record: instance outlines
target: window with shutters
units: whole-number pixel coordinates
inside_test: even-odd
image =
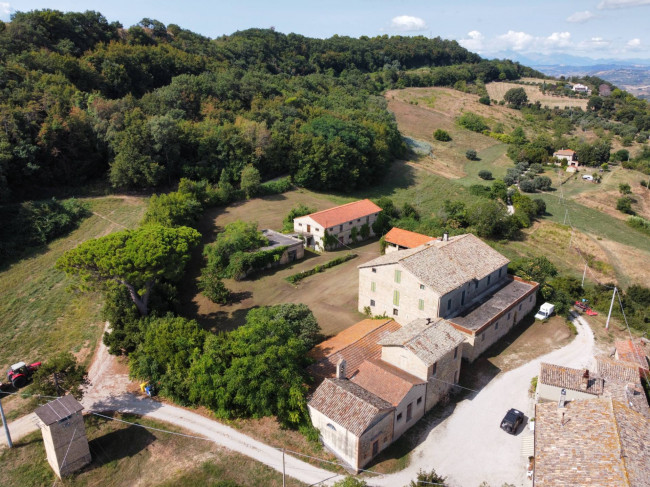
[[[418,302],[418,309],[420,310],[424,310],[424,301],[423,299],[419,299]]]
[[[371,282],[371,291],[374,292],[376,291],[376,282],[372,281],[374,282]]]
[[[395,282],[397,283],[401,283],[401,270],[397,270],[396,268],[395,273]]]
[[[394,293],[393,299],[393,303],[395,306],[399,306],[400,295],[399,291],[395,290]]]

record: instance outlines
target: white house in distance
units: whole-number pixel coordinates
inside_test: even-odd
[[[588,87],[582,84],[578,83],[574,85],[573,84],[572,90],[577,93],[580,93],[589,94],[590,91]]]
[[[443,318],[464,335],[463,357],[471,362],[523,319],[535,307],[538,284],[507,275],[508,259],[470,233],[448,238],[446,234],[441,238],[412,249],[394,251],[359,266],[359,311],[376,315],[387,314],[397,320],[408,322],[418,319],[429,319]]]
[[[368,199],[364,199],[300,217],[294,218],[294,231],[305,238],[305,245],[320,250],[325,250],[324,239],[325,231],[339,241],[340,245],[353,243],[351,236],[354,227],[360,236],[364,224],[368,226],[369,235],[373,235],[372,226],[382,209]]]
[[[464,338],[447,320],[416,320],[403,327],[393,320],[363,320],[319,345],[309,353],[317,361],[307,369],[315,376],[324,380],[314,392],[308,404],[312,424],[318,429],[324,445],[354,469],[359,470],[412,426],[446,394],[458,380],[461,363],[460,347]]]

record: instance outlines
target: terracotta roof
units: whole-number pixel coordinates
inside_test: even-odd
[[[567,156],[571,156],[575,155],[576,152],[572,150],[568,149],[557,150],[553,155],[555,156],[556,155]]]
[[[382,211],[380,207],[373,203],[369,199],[365,199],[339,206],[307,215],[309,217],[316,222],[326,228],[352,221]]]
[[[629,382],[640,383],[640,376],[638,366],[631,363],[618,361],[604,356],[595,356],[596,370],[597,375],[607,380],[612,380],[622,382]]]
[[[535,415],[535,464],[534,483],[535,487],[578,486],[650,486],[650,452],[647,446],[650,439],[650,424],[643,416],[608,398],[569,401],[564,408],[559,408],[555,402],[537,404]]]
[[[617,358],[622,361],[637,364],[641,369],[649,370],[648,363],[645,351],[642,345],[635,343],[631,340],[625,340],[623,341],[616,341],[615,344]]]
[[[405,230],[395,227],[393,227],[384,237],[385,241],[402,247],[411,248],[417,247],[435,239],[436,238],[418,233]]]
[[[426,384],[426,382],[400,369],[380,360],[364,361],[359,367],[358,371],[350,380],[373,394],[390,403],[394,406],[398,406],[415,385]]]
[[[71,395],[66,395],[49,402],[35,410],[35,413],[42,422],[46,425],[50,425],[68,417],[82,410],[83,406]]]
[[[431,321],[424,319],[419,319],[412,322],[384,338],[378,343],[383,346],[401,346],[411,351],[428,366],[433,364],[464,341],[463,335],[452,326],[448,321],[441,318]]]
[[[602,378],[598,378],[590,377],[588,369],[576,369],[545,363],[541,363],[540,367],[539,382],[543,384],[579,391],[595,395],[602,395],[603,392],[604,382]],[[583,387],[586,381],[586,387]]]
[[[508,264],[509,260],[478,238],[471,234],[466,234],[452,237],[446,241],[434,240],[414,249],[391,252],[380,257],[358,266],[359,268],[372,267],[383,265],[399,264],[440,295],[444,294],[457,288],[474,279],[480,280],[500,268]]]
[[[370,427],[375,424],[383,417],[394,409],[389,403],[348,380],[330,379],[325,379],[321,385],[317,388],[308,404],[310,406],[355,435],[359,437]]]
[[[378,343],[382,338],[401,328],[400,324],[391,319],[372,320],[366,319],[344,330],[335,336],[321,343],[312,349],[308,355],[317,361],[306,369],[314,376],[322,378],[335,376],[337,362],[343,358],[346,362],[346,371],[348,377],[355,373],[363,361],[381,358],[381,347]]]

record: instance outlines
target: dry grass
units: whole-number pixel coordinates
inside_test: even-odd
[[[217,446],[210,442],[178,436],[128,425],[100,418],[90,416],[85,418],[86,430],[93,459],[91,464],[72,476],[66,477],[62,484],[70,487],[95,486],[117,487],[126,486],[151,487],[156,486],[193,487],[199,485],[213,485],[220,481],[230,481],[242,486],[249,485],[282,486],[282,474],[250,458]],[[16,443],[16,448],[3,451],[0,457],[3,467],[2,485],[8,487],[49,486],[58,483],[46,460],[41,435],[37,432]],[[166,424],[130,416],[117,416],[148,426],[178,432],[183,431]],[[287,478],[287,485],[295,487],[303,484],[292,478]],[[282,458],[278,453],[278,465]]]
[[[588,99],[580,99],[561,96],[553,96],[549,94],[543,94],[538,86],[521,85],[513,83],[501,82],[493,82],[486,85],[488,93],[491,99],[499,101],[502,100],[506,92],[512,88],[524,88],[528,97],[530,103],[540,102],[542,106],[547,106],[551,108],[556,107],[579,107],[586,110]]]

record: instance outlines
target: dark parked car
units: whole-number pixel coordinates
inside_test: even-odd
[[[505,416],[501,422],[500,428],[509,433],[514,435],[520,425],[523,421],[524,415],[521,411],[514,409],[510,409]]]

